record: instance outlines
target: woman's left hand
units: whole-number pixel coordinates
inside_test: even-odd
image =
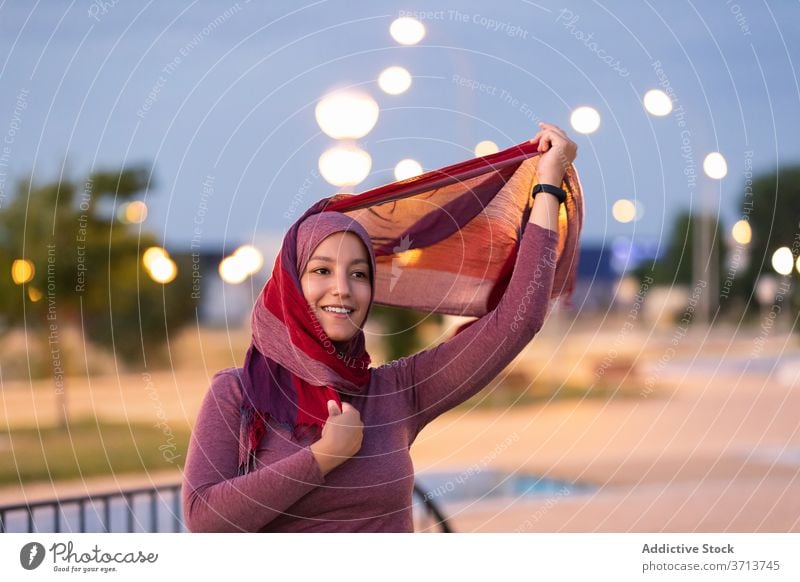
[[[541,130],[530,142],[539,141],[538,151],[541,152],[538,165],[538,172],[539,182],[560,186],[567,168],[573,162],[577,155],[577,144],[571,140],[561,128],[548,123],[540,122]]]

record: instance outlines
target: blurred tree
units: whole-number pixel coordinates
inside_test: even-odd
[[[765,173],[754,178],[751,191],[744,190],[741,199],[742,217],[749,222],[752,234],[751,242],[746,245],[741,245],[747,255],[747,259],[740,269],[733,270],[734,279],[731,288],[731,295],[739,298],[751,316],[758,312],[758,302],[752,297],[759,277],[765,274],[776,275],[771,263],[773,253],[782,246],[792,249],[795,262],[800,254],[800,165],[780,166],[776,172]],[[794,310],[800,308],[800,294],[797,289],[800,278],[795,268],[790,276],[793,282],[791,293]]]
[[[713,277],[719,281],[724,274],[724,267],[725,258],[723,233],[720,223],[713,217],[701,218],[693,215],[688,211],[683,211],[675,218],[666,250],[655,263],[648,261],[638,266],[632,273],[642,282],[647,277],[652,277],[652,282],[648,287],[659,286],[671,287],[677,285],[684,286],[690,289],[695,285],[693,266],[695,242],[695,229],[699,227],[701,219],[713,221],[711,225],[711,235],[713,243],[716,263],[716,272]],[[712,314],[718,303],[718,299],[713,296],[711,307]],[[693,310],[688,316],[695,315]],[[701,257],[705,263],[707,257]],[[682,313],[680,317],[687,317]]]
[[[374,305],[371,316],[374,317],[384,325],[386,335],[382,338],[385,347],[387,360],[391,361],[407,356],[427,347],[423,342],[419,329],[420,324],[424,321],[439,325],[442,321],[442,316],[435,313],[430,314],[422,312],[379,305]]]
[[[690,212],[684,211],[675,218],[666,251],[650,270],[649,264],[641,266],[636,271],[641,277],[648,275],[652,277],[655,285],[683,285],[690,286],[694,284],[693,272],[694,230],[699,226],[700,218],[692,216]],[[715,221],[712,227],[714,245],[718,250],[722,244],[723,234],[720,224]],[[718,268],[717,272],[721,274],[724,258],[724,252],[716,252]]]
[[[62,395],[63,422],[68,422],[63,384],[63,372],[79,370],[84,363],[65,361],[64,330],[73,327],[79,329],[84,340],[110,349],[126,363],[139,367],[163,360],[163,347],[168,338],[194,315],[194,303],[191,298],[191,272],[187,265],[179,266],[177,277],[168,284],[155,283],[144,268],[141,256],[148,247],[158,245],[155,237],[134,224],[118,218],[120,206],[148,189],[149,168],[140,166],[115,171],[97,171],[80,183],[63,177],[56,183],[34,185],[31,180],[20,181],[9,205],[0,212],[0,317],[9,326],[24,326],[30,337],[38,337],[47,356],[45,368],[57,384],[56,393]],[[28,282],[26,269],[20,262],[14,270],[14,261],[24,258],[34,266]]]

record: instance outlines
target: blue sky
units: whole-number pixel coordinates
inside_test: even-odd
[[[321,96],[334,87],[356,85],[374,95],[381,108],[378,124],[361,142],[374,161],[369,179],[353,189],[360,191],[391,181],[395,162],[414,157],[427,170],[467,159],[477,141],[492,139],[502,148],[534,136],[539,118],[569,128],[569,113],[579,105],[593,105],[603,117],[599,131],[586,137],[568,129],[580,146],[578,166],[587,201],[583,241],[609,243],[622,237],[642,241],[666,241],[676,212],[700,204],[700,198],[729,225],[736,219],[747,163],[758,173],[800,160],[800,88],[798,84],[800,5],[796,2],[527,2],[318,2],[314,3],[73,1],[0,3],[0,139],[10,136],[3,195],[11,196],[13,179],[32,173],[39,182],[55,178],[65,158],[69,175],[81,177],[94,168],[116,168],[125,163],[153,162],[155,185],[146,197],[151,212],[145,224],[174,249],[188,248],[203,197],[203,182],[212,176],[213,195],[207,196],[200,243],[208,249],[281,234],[292,222],[285,217],[336,191],[317,174],[318,156],[334,143],[315,124],[314,107]],[[389,24],[402,12],[422,11],[428,35],[417,47],[399,46],[389,35]],[[652,117],[641,107],[642,94],[668,81],[685,116]],[[410,90],[396,97],[380,92],[376,76],[389,65],[404,65],[415,78]],[[637,199],[645,209],[640,221],[621,225],[611,218],[611,205],[620,197]],[[716,149],[728,159],[728,176],[720,182],[702,176],[702,157]],[[484,90],[461,86],[455,78],[484,83]]]

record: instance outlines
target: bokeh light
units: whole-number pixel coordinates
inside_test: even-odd
[[[750,243],[752,236],[752,231],[749,222],[746,220],[739,220],[732,226],[732,234],[733,238],[736,243],[745,245]]]
[[[398,66],[391,66],[380,73],[378,80],[378,86],[386,93],[392,95],[398,95],[408,90],[412,83],[412,78],[410,74],[405,68]]]
[[[149,275],[155,282],[159,283],[166,284],[174,280],[177,274],[177,266],[168,256],[158,255],[150,262],[148,270]]]
[[[672,111],[673,106],[671,99],[664,91],[657,89],[652,89],[646,93],[643,99],[643,103],[646,110],[651,114],[657,116],[666,116]]]
[[[496,143],[490,140],[484,140],[475,145],[474,152],[476,157],[480,157],[496,153],[500,150]]]
[[[359,91],[343,90],[327,94],[320,100],[315,109],[315,116],[318,124],[322,131],[334,139],[357,139],[363,137],[371,131],[377,122],[379,114],[379,108],[375,100],[369,94]]]
[[[120,207],[120,217],[124,223],[140,224],[146,220],[148,212],[147,205],[142,201],[133,201]]]
[[[637,218],[637,208],[635,203],[628,199],[619,199],[614,204],[612,208],[612,214],[615,220],[622,223],[628,223]]]
[[[241,284],[249,275],[246,265],[239,256],[233,255],[223,259],[220,263],[219,268],[220,275],[223,281],[230,284]]]
[[[771,261],[773,269],[780,275],[787,275],[791,274],[795,262],[791,250],[787,247],[781,247],[773,253]]]
[[[24,259],[17,259],[12,262],[11,271],[12,279],[14,283],[19,285],[27,283],[32,280],[35,274],[35,266],[30,260]]]
[[[703,164],[704,171],[707,176],[713,179],[723,179],[727,174],[727,162],[720,152],[712,152],[705,157]]]
[[[370,155],[365,151],[352,144],[341,144],[326,151],[319,157],[319,165],[320,173],[327,182],[336,186],[353,186],[364,180],[370,172],[372,162]]]
[[[28,286],[27,289],[29,299],[33,302],[37,302],[42,299],[43,295],[40,290],[32,286]]]
[[[155,282],[165,284],[174,280],[177,274],[177,266],[171,259],[167,251],[163,247],[154,246],[147,249],[142,256],[142,262],[149,275]]]
[[[570,118],[571,125],[575,131],[584,134],[590,134],[596,131],[600,125],[600,115],[598,111],[591,107],[587,106],[583,106],[574,110]]]
[[[394,175],[396,180],[403,180],[423,174],[423,168],[416,160],[410,159],[404,159],[397,163],[394,169]]]
[[[243,245],[236,250],[233,255],[240,263],[242,268],[250,275],[254,274],[260,271],[264,262],[262,253],[252,245]]]
[[[145,268],[149,270],[154,261],[161,257],[168,257],[166,250],[161,247],[155,246],[147,248],[142,256],[142,260]]]
[[[401,17],[394,20],[390,26],[390,33],[393,39],[400,44],[405,45],[413,45],[418,43],[424,38],[426,31],[425,26],[417,19],[410,17]]]

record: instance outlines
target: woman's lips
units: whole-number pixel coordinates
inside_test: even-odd
[[[320,310],[328,315],[338,319],[349,319],[352,314],[352,313],[345,314],[328,311],[324,309]]]

